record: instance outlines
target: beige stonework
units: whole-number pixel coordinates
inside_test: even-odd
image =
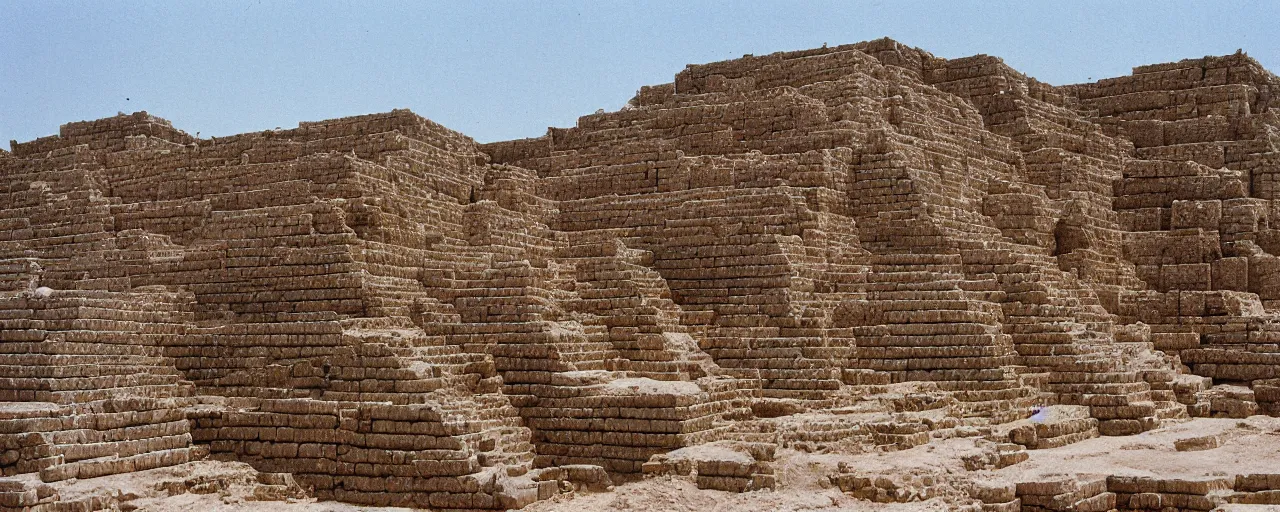
[[[62,500],[50,484],[179,465],[206,457],[244,461],[264,475],[292,475],[264,492],[372,505],[464,510],[517,508],[575,489],[602,491],[614,480],[660,475],[693,478],[699,488],[743,491],[774,488],[775,450],[902,450],[960,436],[986,439],[986,449],[964,459],[973,472],[1019,464],[1030,450],[1052,449],[1097,437],[1138,434],[1191,416],[1280,415],[1280,232],[1269,223],[1280,211],[1280,79],[1243,54],[1139,67],[1129,76],[1061,88],[1041,83],[986,55],[950,60],[886,40],[688,66],[669,84],[645,87],[618,112],[598,113],[537,138],[484,144],[406,111],[300,124],[298,128],[199,140],[144,112],[61,126],[60,133],[0,150],[0,490],[0,510],[110,509],[109,499]],[[869,501],[944,498],[976,510],[1103,510],[1191,500],[1234,489],[1257,501],[1278,491],[1265,474],[1224,484],[1097,477],[1000,484],[885,479],[842,467],[830,485]]]

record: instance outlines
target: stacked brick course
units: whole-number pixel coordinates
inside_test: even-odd
[[[516,508],[554,492],[556,481],[679,466],[667,452],[709,443],[738,443],[760,454],[697,461],[700,486],[738,490],[772,487],[772,445],[823,447],[842,440],[885,449],[907,448],[976,427],[1006,434],[1002,460],[1096,436],[1133,434],[1185,416],[1278,411],[1280,236],[1271,226],[1280,172],[1280,80],[1242,54],[1136,68],[1132,76],[1058,88],[1037,81],[988,56],[947,60],[888,40],[688,66],[668,84],[642,88],[624,110],[590,115],[542,137],[483,145],[406,111],[300,124],[299,128],[198,140],[145,113],[64,125],[58,135],[12,145],[0,161],[0,469],[52,482],[178,464],[207,452],[294,476],[319,497],[360,503],[456,509]],[[995,491],[986,509],[1120,506],[1148,492],[1102,481]],[[1042,406],[1074,411],[1070,418],[1000,430]],[[13,484],[13,507],[48,502],[36,486]],[[782,430],[771,418],[797,415],[813,429]],[[904,384],[921,391],[892,396]]]

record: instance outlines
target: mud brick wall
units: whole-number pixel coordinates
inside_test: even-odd
[[[710,376],[719,370],[688,333],[700,316],[687,317],[672,301],[664,280],[646,266],[642,251],[559,237],[545,224],[556,215],[555,204],[536,195],[536,176],[523,169],[488,167],[470,140],[409,113],[395,113],[300,125],[298,129],[175,144],[134,126],[143,114],[93,124],[84,130],[126,140],[98,151],[70,135],[38,142],[63,159],[45,162],[41,175],[15,174],[11,195],[17,208],[6,248],[22,258],[4,261],[18,276],[4,281],[20,307],[44,294],[90,285],[124,292],[182,290],[182,315],[161,311],[138,321],[137,328],[152,331],[170,321],[175,335],[144,337],[151,371],[166,371],[186,391],[209,396],[172,409],[186,411],[197,441],[219,453],[300,474],[330,498],[366,503],[461,508],[506,508],[528,501],[535,442],[551,456],[557,446],[604,445],[618,461],[611,469],[636,472],[649,455],[722,431],[725,414],[743,414],[752,383]],[[595,390],[561,374],[586,371],[593,382],[640,381],[605,404],[582,404],[588,425],[540,425],[547,431],[530,431],[540,397]],[[619,404],[668,410],[664,392],[652,388],[660,379],[693,385],[689,411],[676,415],[673,426],[639,415],[630,436],[606,436],[596,422],[616,417]],[[75,228],[95,234],[99,256],[89,261],[42,242],[49,234],[32,219],[56,227],[68,206],[92,221]],[[278,429],[313,426],[348,408],[336,439]],[[392,448],[405,451],[401,469],[350,469]],[[401,428],[360,412],[376,401],[393,417],[429,414]],[[29,319],[14,314],[8,342],[37,341]],[[416,452],[433,443],[430,433],[455,453]],[[14,400],[45,400],[44,395],[21,395],[14,380]],[[93,381],[85,392],[102,393],[104,384]],[[419,431],[432,420],[441,432]],[[570,309],[588,317],[570,321]]]
[[[39,305],[34,316],[9,313],[6,346],[19,353],[83,348],[76,358],[116,346],[129,349],[114,356],[132,374],[104,374],[114,366],[97,366],[93,378],[38,379],[24,396],[20,379],[12,382],[13,400],[34,401],[105,394],[155,395],[167,387],[241,399],[294,398],[322,405],[344,400],[388,401],[430,408],[426,394],[456,387],[466,390],[441,416],[474,415],[475,421],[453,430],[451,443],[473,462],[447,473],[457,481],[480,465],[529,467],[529,434],[502,396],[484,398],[479,376],[464,370],[478,360],[436,339],[417,356],[410,340],[394,340],[385,328],[415,328],[404,305],[414,299],[379,300],[379,276],[391,273],[359,248],[361,232],[377,243],[395,242],[418,247],[441,236],[414,224],[411,234],[397,229],[396,217],[380,211],[380,198],[361,197],[362,185],[382,194],[370,180],[393,181],[408,194],[442,195],[457,205],[472,193],[465,169],[477,162],[474,153],[460,158],[444,148],[469,142],[418,117],[393,114],[302,127],[287,135],[272,133],[205,141],[179,138],[183,147],[160,139],[147,115],[131,116],[65,129],[62,137],[39,141],[40,147],[19,145],[24,155],[44,150],[48,165],[32,166],[42,173],[14,175],[13,190],[6,189],[16,230],[6,232],[7,265],[22,270],[21,278],[4,281],[16,295],[7,304],[22,308],[67,296],[76,287],[105,288],[96,299],[107,304],[112,298],[149,311],[124,317],[91,314],[104,306],[80,303],[66,319],[94,339],[44,339],[31,336],[56,328]],[[104,432],[100,438],[53,438],[47,473],[57,479],[140,469],[186,461],[184,456],[132,457],[134,439]],[[475,488],[439,492],[432,506],[499,507],[497,495],[512,499],[524,491]],[[277,454],[297,452],[287,441],[268,436],[249,448],[217,444],[222,429],[197,428],[197,440],[247,459],[263,450]],[[435,227],[442,233],[460,224],[461,213],[408,201],[393,212],[399,216],[444,217]],[[183,290],[181,307],[158,310],[144,291]],[[186,402],[165,405],[186,441],[175,448],[190,446]],[[338,489],[349,502],[376,491],[353,484]],[[126,327],[145,333],[112,344],[106,333]],[[400,315],[402,322],[357,321],[369,311],[376,319],[389,310]],[[90,457],[103,449],[125,458],[99,463]],[[439,363],[437,368],[409,369],[418,356]],[[49,228],[68,233],[62,245],[49,244]],[[36,367],[78,378],[69,369],[51,365]],[[402,279],[416,284],[418,268],[411,268]],[[63,227],[70,211],[85,220]],[[113,391],[109,379],[135,385]],[[120,144],[88,142],[115,137]],[[395,129],[417,134],[412,140]],[[493,453],[511,447],[508,456]]]
[[[705,348],[721,366],[752,367],[766,377],[762,397],[832,396],[841,383],[787,392],[793,381],[773,372],[774,358],[736,356],[750,351],[721,349],[716,331],[741,337],[755,327],[741,322],[734,292],[716,292],[717,274],[696,272],[670,245],[687,239],[698,253],[739,235],[731,222],[696,238],[662,236],[687,226],[611,200],[614,194],[695,210],[730,188],[741,191],[781,182],[805,191],[807,215],[858,237],[846,241],[866,276],[826,287],[847,291],[837,298],[795,292],[817,260],[787,257],[791,286],[774,285],[788,308],[759,309],[759,322],[798,336],[807,314],[829,339],[853,338],[847,345],[868,356],[832,365],[889,372],[898,378],[949,381],[985,414],[1025,407],[1031,395],[1010,372],[981,370],[1027,363],[1065,397],[1079,396],[1087,388],[1140,403],[1145,397],[1118,390],[1149,385],[1129,368],[1116,368],[1114,384],[1090,384],[1086,376],[1106,366],[1128,366],[1108,345],[1124,289],[1145,287],[1123,255],[1124,237],[1112,205],[1114,186],[1133,144],[1111,136],[1075,111],[1069,97],[985,57],[947,61],[883,40],[858,46],[785,53],[689,67],[671,85],[647,89],[622,112],[583,117],[575,128],[550,130],[546,137],[485,145],[495,160],[537,169],[552,197],[561,189],[573,194],[561,208],[562,226],[581,231],[604,225],[654,253],[654,265],[672,287],[673,298],[681,307],[716,310]],[[739,124],[739,105],[761,98],[787,98],[796,119],[791,123]],[[829,152],[830,163],[817,172],[765,174],[769,163],[814,148],[837,148],[850,143],[853,153]],[[735,272],[771,276],[758,258],[733,266]],[[791,221],[804,243],[827,230]],[[824,383],[822,374],[791,372],[809,383]],[[824,202],[828,191],[847,196],[849,203]],[[1025,220],[1011,220],[1000,214],[1016,208]],[[588,142],[609,138],[608,152]],[[1108,419],[1151,425],[1140,417]],[[1156,411],[1148,402],[1126,411]],[[951,314],[923,314],[939,308],[954,309]],[[716,214],[699,213],[709,228]],[[1080,330],[1098,342],[1081,344]],[[684,186],[699,194],[672,194]],[[859,328],[853,337],[837,330]],[[1029,206],[1002,205],[1015,199]],[[708,158],[711,147],[724,157]],[[935,289],[940,280],[953,288]]]
[[[209,442],[212,453],[230,453],[265,470],[293,473],[301,484],[314,487],[318,497],[375,505],[465,508],[497,508],[499,490],[484,487],[478,478],[469,477],[481,469],[480,460],[460,438],[467,431],[427,406],[398,406],[301,400],[265,400],[228,409],[198,409],[192,413],[197,441]]]
[[[1138,275],[1154,289],[1167,293],[1168,298],[1140,299],[1138,314],[1158,332],[1199,336],[1199,343],[1178,352],[1195,373],[1227,381],[1249,381],[1271,377],[1270,327],[1265,322],[1274,293],[1271,283],[1270,215],[1273,208],[1270,186],[1277,146],[1273,134],[1275,77],[1242,53],[1135,68],[1132,76],[1062,88],[1074,103],[1109,131],[1134,141],[1134,157],[1125,163],[1122,179],[1116,183],[1116,206],[1127,234],[1126,257],[1135,263]]]
[[[1059,88],[1025,76],[993,56],[946,59],[886,39],[688,66],[669,83],[642,88],[623,110],[593,114],[537,138],[482,144],[405,110],[302,124],[295,128],[199,140],[144,112],[73,124],[0,155],[0,469],[55,481],[183,462],[206,449],[271,471],[294,473],[327,500],[451,509],[516,508],[546,493],[546,474],[590,463],[612,472],[640,473],[653,456],[706,443],[768,437],[760,420],[776,415],[849,406],[893,386],[922,386],[952,413],[943,424],[991,425],[1026,418],[1036,405],[1073,405],[1080,418],[1024,436],[1028,446],[1145,431],[1165,419],[1216,412],[1214,401],[1274,406],[1280,232],[1272,228],[1280,146],[1276,105],[1280,80],[1243,54],[1140,67],[1130,76]],[[1158,499],[1099,480],[1001,489],[992,505],[1045,508],[1144,507]],[[924,424],[836,424],[774,436],[800,445],[848,435],[876,444],[909,446],[927,434]],[[750,488],[769,474],[710,465],[711,487]],[[39,490],[14,487],[15,504]],[[1209,392],[1215,382],[1244,387]]]

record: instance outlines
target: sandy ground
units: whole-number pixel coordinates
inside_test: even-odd
[[[1041,475],[1068,473],[1174,477],[1221,476],[1255,473],[1280,473],[1280,418],[1255,416],[1245,419],[1218,419],[1202,418],[1133,436],[1097,438],[1050,450],[1032,450],[1028,461],[1001,470],[999,474],[1011,478],[1030,478]],[[1207,450],[1179,452],[1173,447],[1176,440],[1219,434],[1224,442],[1221,447]]]
[[[816,485],[805,487],[793,487],[777,491],[758,491],[738,494],[721,491],[697,489],[693,482],[686,479],[662,477],[618,486],[613,492],[584,495],[562,495],[553,499],[535,503],[523,510],[538,512],[627,511],[700,512],[881,510],[892,511],[945,511],[949,508],[941,501],[906,504],[877,504],[852,498],[833,488],[822,489]]]
[[[205,460],[172,467],[78,481],[58,486],[59,493],[65,499],[88,495],[116,494],[123,511],[148,512],[184,511],[189,512],[231,512],[248,511],[279,512],[404,512],[410,509],[381,507],[365,507],[334,502],[320,502],[308,497],[287,498],[273,497],[265,502],[254,497],[255,490],[260,488],[257,478],[258,473],[245,463]]]
[[[883,504],[855,499],[830,486],[827,479],[842,461],[858,472],[888,475],[926,472],[964,479],[985,480],[1030,481],[1061,474],[1149,475],[1167,477],[1220,476],[1255,473],[1280,473],[1280,419],[1257,416],[1246,419],[1197,419],[1133,436],[1095,438],[1056,449],[1032,450],[1028,461],[998,470],[966,471],[961,458],[982,450],[972,438],[949,439],[898,452],[854,454],[812,454],[780,449],[777,464],[779,489],[738,494],[698,489],[689,479],[666,477],[618,485],[612,493],[565,495],[529,506],[526,510],[544,512],[627,511],[714,512],[837,510],[927,511],[951,509],[948,504],[940,499],[904,504]],[[1174,441],[1217,434],[1224,441],[1221,447],[1207,450],[1180,452],[1174,448]],[[1221,510],[1240,512],[1280,511],[1280,507],[1232,505]]]

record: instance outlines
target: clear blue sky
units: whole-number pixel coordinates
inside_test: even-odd
[[[0,141],[25,140],[56,133],[60,124],[144,109],[202,137],[295,126],[298,122],[406,108],[484,142],[542,135],[548,126],[571,126],[579,115],[620,108],[640,86],[668,82],[685,64],[890,37],[946,58],[985,53],[1000,56],[1013,67],[1047,82],[1061,85],[1126,74],[1135,65],[1230,53],[1241,47],[1273,71],[1280,71],[1280,2],[1091,1],[927,2],[741,2],[688,0],[664,2],[365,2],[256,0],[228,2],[61,2],[17,0],[0,3]]]

